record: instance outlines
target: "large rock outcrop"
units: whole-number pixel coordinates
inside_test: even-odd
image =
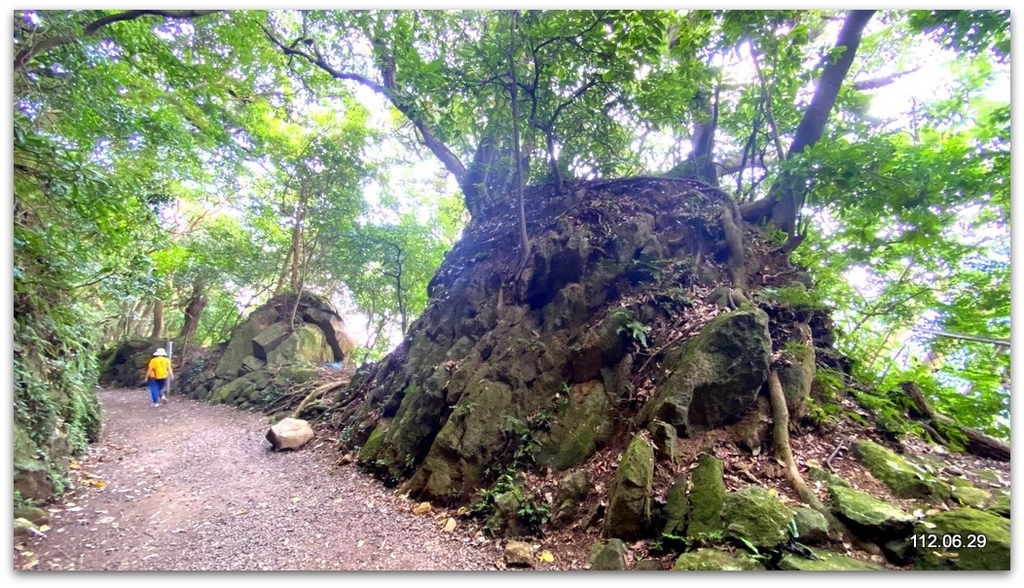
[[[287,294],[273,298],[249,314],[244,321],[233,328],[227,341],[190,359],[189,363],[178,370],[173,392],[194,398],[246,407],[265,408],[274,404],[278,398],[292,386],[305,382],[317,376],[317,366],[327,364],[352,367],[355,342],[344,330],[340,315],[330,302],[319,296],[304,294],[296,301],[296,296]],[[165,344],[160,341],[139,340],[125,342],[107,353],[107,362],[102,381],[106,384],[138,386],[146,364],[154,349]],[[179,351],[182,346],[176,343],[174,349]]]
[[[531,188],[527,198],[532,250],[525,263],[520,256],[514,209],[505,202],[477,213],[429,285],[430,303],[409,329],[403,343],[381,362],[366,367],[334,398],[331,417],[345,448],[358,449],[360,465],[422,500],[462,502],[498,477],[502,468],[531,463],[560,472],[580,465],[612,443],[620,443],[655,419],[685,437],[729,424],[753,407],[764,385],[777,336],[773,330],[773,303],[746,300],[739,308],[708,303],[708,292],[731,284],[721,214],[732,205],[725,194],[698,182],[636,177],[617,181],[582,183],[561,195],[546,187]],[[795,273],[771,247],[750,248],[745,288],[788,284]],[[673,444],[676,436],[663,429],[657,442]],[[671,446],[658,451],[671,456]],[[746,232],[752,243],[757,231]]]

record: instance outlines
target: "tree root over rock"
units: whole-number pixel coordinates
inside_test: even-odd
[[[788,410],[777,370],[773,368],[769,371],[768,386],[773,422],[773,443],[776,456],[784,462],[787,478],[796,490],[802,501],[825,517],[832,529],[840,533],[860,549],[872,555],[881,555],[881,549],[873,543],[860,539],[850,532],[846,525],[839,521],[808,486],[797,468],[792,452],[788,433],[789,419]]]

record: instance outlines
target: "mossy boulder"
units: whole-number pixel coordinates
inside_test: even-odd
[[[924,469],[899,456],[894,452],[868,439],[861,439],[852,444],[853,454],[865,465],[872,475],[891,489],[895,496],[905,498],[926,498],[934,500],[944,500],[949,498],[950,492],[948,486]]]
[[[817,571],[830,572],[853,571],[886,571],[884,566],[864,561],[842,554],[822,549],[811,549],[812,553],[816,556],[816,560],[789,553],[783,555],[777,566],[779,570],[790,571]]]
[[[664,525],[662,529],[662,535],[669,535],[681,538],[685,534],[690,507],[687,495],[687,488],[690,477],[686,474],[681,474],[675,478],[666,492],[664,505],[662,510],[664,521]]]
[[[718,549],[708,548],[699,548],[694,551],[683,553],[676,560],[672,570],[679,571],[765,571],[765,566],[742,552],[726,552]]]
[[[992,513],[1009,519],[1011,510],[1011,502],[1009,493],[999,493],[994,499],[991,505],[987,507],[987,511]]]
[[[667,351],[664,365],[670,375],[658,384],[653,396],[641,410],[641,422],[657,419],[672,424],[682,435],[691,435],[738,421],[754,404],[759,391],[767,378],[771,355],[771,341],[768,329],[768,316],[757,307],[746,307],[717,316],[695,337]]]
[[[579,510],[583,507],[587,497],[593,488],[586,471],[578,470],[567,473],[559,480],[555,503],[551,515],[552,524],[557,528],[566,527],[574,520]]]
[[[951,510],[925,517],[914,527],[912,541],[916,551],[917,568],[924,570],[1010,570],[1011,554],[1010,546],[1011,532],[1010,520],[988,512],[966,507]]]
[[[790,540],[790,528],[793,517],[792,512],[773,495],[761,487],[749,486],[733,492],[728,492],[723,499],[722,514],[726,527],[724,536],[743,541],[752,545],[761,550],[770,550]]]
[[[403,488],[422,499],[450,501],[453,497],[472,494],[483,480],[486,472],[520,436],[528,434],[528,428],[524,420],[514,416],[516,411],[511,387],[506,383],[481,380],[471,384],[463,394],[446,422],[433,437],[443,400],[437,391],[429,390],[418,392],[416,398],[407,396],[399,408],[393,433],[385,441],[381,452],[388,463],[405,465],[408,457],[427,453],[423,463]]]
[[[53,484],[49,474],[50,466],[32,442],[27,429],[16,422],[13,429],[14,490],[18,491],[23,498],[42,501],[52,496],[54,492]]]
[[[829,491],[833,514],[850,528],[857,536],[880,543],[909,536],[916,519],[899,508],[861,491],[841,486],[830,486]]]
[[[609,440],[612,430],[611,406],[603,384],[598,379],[573,385],[569,389],[568,398],[563,411],[557,416],[549,434],[541,436],[541,446],[535,458],[538,464],[543,467],[549,467],[557,471],[564,471],[583,463],[605,444]]]
[[[278,320],[278,313],[274,308],[265,307],[252,312],[246,321],[235,327],[231,332],[226,349],[214,369],[214,373],[220,378],[231,379],[239,375],[242,366],[245,359],[254,354],[253,339]],[[265,357],[261,358],[265,361]]]
[[[280,365],[293,363],[318,364],[333,361],[334,356],[323,332],[314,325],[305,323],[297,328],[275,347],[267,352],[266,359],[268,365]]]
[[[625,543],[620,539],[614,537],[603,542],[596,542],[591,549],[591,559],[590,570],[627,570],[625,556],[626,552]]]
[[[644,439],[639,435],[633,437],[620,462],[612,481],[605,525],[605,536],[631,541],[645,537],[649,533],[654,465],[654,452]]]
[[[691,487],[689,493],[689,519],[686,532],[687,536],[693,538],[699,538],[701,534],[718,532],[725,530],[725,524],[722,518],[722,508],[724,503],[726,492],[723,475],[724,471],[724,462],[708,454],[702,454],[697,465],[691,473]]]
[[[794,523],[797,533],[796,539],[802,543],[810,545],[824,543],[829,539],[829,525],[828,521],[824,515],[816,510],[803,506],[799,506],[792,509]]]
[[[951,495],[954,501],[961,505],[978,509],[984,509],[993,500],[992,493],[986,490],[974,487],[968,480],[957,479],[952,481]]]

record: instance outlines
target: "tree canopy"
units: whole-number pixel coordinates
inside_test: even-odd
[[[670,175],[714,183],[732,196],[744,221],[775,227],[779,244],[810,270],[818,288],[808,295],[835,308],[839,347],[852,358],[856,375],[888,388],[910,378],[921,383],[938,407],[995,436],[1009,437],[1010,203],[1009,11],[653,10],[15,10],[13,35],[13,197],[15,415],[40,426],[61,417],[43,398],[38,377],[54,379],[70,390],[86,389],[95,377],[95,349],[132,335],[177,336],[197,346],[219,343],[247,311],[277,292],[304,291],[330,296],[355,317],[350,324],[366,358],[381,358],[428,302],[426,285],[467,220],[500,199],[522,197],[518,186],[639,175]],[[82,441],[94,425],[79,414]]]

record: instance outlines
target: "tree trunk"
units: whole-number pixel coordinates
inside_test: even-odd
[[[164,337],[164,317],[163,315],[164,305],[163,301],[159,299],[154,299],[152,307],[152,331],[150,337],[152,339],[160,339]]]
[[[826,61],[812,99],[798,126],[786,157],[788,159],[817,142],[822,136],[835,101],[852,64],[865,27],[875,11],[871,10],[855,10],[849,12],[837,39],[836,46],[844,48],[839,58],[832,62]],[[766,198],[767,202],[757,201],[742,207],[743,219],[757,224],[770,216],[771,224],[789,234],[794,234],[798,212],[803,205],[804,184],[807,179],[783,173],[772,185]]]
[[[934,410],[921,389],[916,383],[908,381],[901,383],[901,387],[913,403],[920,415],[927,418],[933,428],[937,430],[953,428],[961,432],[967,440],[966,450],[973,455],[1008,462],[1010,461],[1010,444],[991,437],[975,429],[963,426],[958,423],[953,419]],[[946,441],[940,437],[942,443]]]
[[[302,264],[302,257],[300,253],[302,238],[302,223],[303,225],[309,195],[305,180],[302,180],[300,188],[300,196],[294,216],[295,226],[294,224],[290,257],[291,257],[290,288],[292,292],[298,292],[300,285],[300,278],[299,271]]]
[[[208,301],[204,293],[204,286],[198,282],[194,285],[192,294],[184,310],[185,318],[179,337],[183,345],[187,345],[194,337],[203,311]]]
[[[511,14],[509,67],[511,80],[510,88],[513,130],[513,154],[516,168],[516,186],[518,198],[518,216],[521,247],[520,266],[525,267],[528,262],[531,252],[530,243],[526,224],[525,211],[524,181],[523,172],[518,103],[518,84],[515,59],[516,54],[515,41],[516,28],[518,12],[513,10]]]

